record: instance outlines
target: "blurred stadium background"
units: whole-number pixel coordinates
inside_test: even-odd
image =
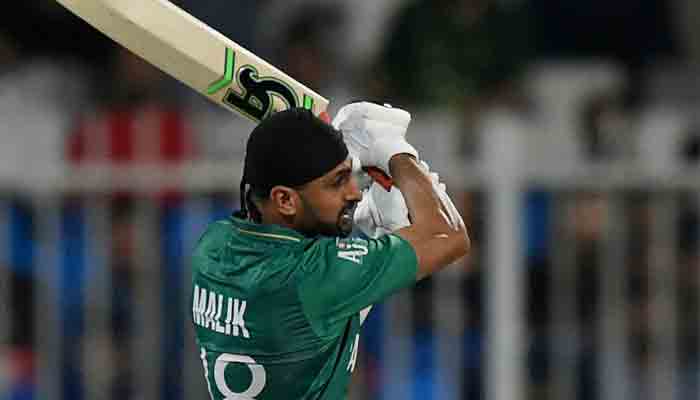
[[[383,0],[379,1],[261,0],[177,0],[177,4],[333,100],[333,109],[352,99],[378,99],[409,109],[415,117],[408,137],[449,184],[471,228],[475,251],[469,259],[376,307],[365,328],[351,399],[474,399],[683,400],[700,398],[700,304],[699,287],[700,133],[700,1],[633,0]],[[202,399],[208,396],[188,320],[188,252],[207,222],[235,210],[244,143],[252,124],[220,109],[133,57],[49,0],[29,0],[7,3],[0,14],[0,400],[51,399]]]

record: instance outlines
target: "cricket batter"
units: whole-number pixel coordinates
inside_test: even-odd
[[[470,244],[465,225],[439,181],[420,163],[417,151],[404,138],[411,116],[402,110],[364,102],[351,104],[341,109],[332,126],[301,108],[278,112],[260,123],[252,132],[247,144],[243,178],[241,184],[242,210],[229,218],[212,223],[200,239],[193,254],[192,318],[211,399],[244,400],[344,399],[356,363],[361,323],[372,305],[457,260],[468,252]],[[378,167],[390,175],[395,186],[390,193],[375,184],[362,196],[355,173],[362,166]],[[367,234],[362,238],[350,235],[355,225]]]

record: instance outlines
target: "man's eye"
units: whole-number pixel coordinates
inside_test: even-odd
[[[348,180],[348,176],[346,175],[342,175],[335,180],[334,185],[335,187],[341,186]]]

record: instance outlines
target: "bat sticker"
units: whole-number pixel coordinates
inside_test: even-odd
[[[226,52],[224,75],[218,80],[210,85],[207,92],[213,94],[226,87],[230,87],[223,99],[224,104],[242,113],[255,121],[260,121],[273,113],[282,110],[275,108],[275,98],[279,99],[286,106],[281,109],[291,108],[300,106],[296,94],[290,87],[280,80],[269,77],[260,78],[257,69],[250,65],[241,66],[236,74],[237,82],[241,90],[240,94],[230,86],[234,80],[235,60],[235,52],[227,47]],[[304,95],[303,106],[308,109],[313,109],[314,100],[311,96]]]

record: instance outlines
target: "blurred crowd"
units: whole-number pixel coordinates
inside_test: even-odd
[[[540,169],[571,168],[584,161],[676,158],[679,152],[691,157],[697,152],[696,122],[691,108],[695,98],[688,40],[683,41],[673,9],[656,1],[589,2],[565,7],[552,0],[490,0],[388,1],[379,6],[297,0],[283,8],[274,0],[228,4],[180,0],[178,4],[332,100],[331,111],[350,100],[368,98],[409,108],[417,117],[412,139],[424,148],[427,160],[478,159],[485,122],[506,112],[517,116],[526,135],[528,153]],[[215,108],[187,88],[115,45],[51,1],[37,0],[16,5],[13,12],[4,13],[0,41],[3,122],[0,177],[5,182],[30,179],[45,180],[60,176],[66,165],[99,160],[114,162],[178,162],[188,160],[240,160],[250,123]],[[668,135],[656,135],[659,129],[669,131]]]
[[[379,6],[296,0],[284,7],[274,0],[230,4],[182,0],[175,2],[333,101],[331,111],[350,100],[366,97],[408,108],[417,115],[416,142],[426,141],[427,131],[448,129],[458,144],[452,157],[478,157],[480,124],[495,110],[510,110],[526,120],[531,150],[543,153],[568,152],[553,161],[643,157],[663,144],[644,128],[665,123],[677,133],[668,145],[689,154],[697,147],[692,114],[677,105],[695,100],[683,79],[693,80],[686,47],[674,23],[673,9],[659,2],[626,0],[610,5],[601,0],[563,7],[553,0],[490,0],[388,1]],[[3,117],[2,177],[6,182],[27,174],[48,175],[62,172],[62,165],[90,160],[178,162],[184,160],[239,159],[250,124],[210,105],[191,91],[109,41],[51,1],[37,0],[14,6],[14,12],[4,13],[0,41]],[[427,153],[440,159],[445,149],[433,146]]]
[[[294,0],[207,1],[181,0],[174,2],[331,100],[331,112],[352,99],[374,99],[406,108],[415,116],[409,137],[438,171],[446,171],[448,182],[458,182],[470,173],[457,166],[481,160],[484,137],[494,125],[516,123],[524,139],[525,168],[545,175],[581,169],[587,165],[624,163],[659,174],[681,165],[694,165],[700,156],[700,121],[695,110],[700,99],[694,61],[700,58],[694,45],[700,35],[690,16],[700,13],[690,0],[684,11],[660,1],[638,0],[563,2],[556,0],[404,0],[365,2]],[[90,29],[51,0],[18,2],[0,17],[0,186],[10,194],[14,185],[60,179],[72,166],[157,164],[166,166],[199,161],[240,161],[252,123],[219,108]],[[551,391],[553,326],[552,315],[556,227],[560,224],[571,239],[576,257],[569,270],[574,278],[575,315],[572,328],[585,340],[598,326],[600,281],[606,277],[601,262],[609,198],[593,191],[560,193],[534,188],[524,195],[527,273],[528,371],[532,398],[545,398]],[[649,242],[653,193],[643,190],[622,192],[625,224],[628,228],[624,264],[631,361],[641,377],[647,367],[651,333]],[[463,208],[477,245],[470,273],[460,278],[464,310],[464,396],[471,399],[483,396],[484,298],[485,239],[487,198],[478,188],[462,190]],[[698,202],[685,192],[671,195],[680,212],[673,219],[677,247],[678,333],[683,371],[690,376],[698,370]],[[134,210],[131,193],[118,193],[108,199],[111,205],[112,338],[119,348],[130,339],[128,292],[133,285]],[[31,374],[32,298],[31,256],[17,255],[9,270],[13,327],[11,346],[18,381]],[[595,363],[601,349],[594,339],[581,341],[574,353],[579,399],[596,399]],[[430,349],[432,281],[415,289],[413,330],[416,349]],[[9,196],[16,251],[23,255],[22,243],[32,241],[35,210],[21,197]],[[118,356],[111,398],[129,398],[130,361]],[[162,221],[176,221],[168,211],[178,207],[179,187],[163,197]],[[424,380],[418,391],[441,393],[435,382]],[[377,363],[371,352],[364,352],[365,374]],[[366,394],[379,390],[375,379],[364,377]],[[573,210],[553,218],[553,210],[565,202]],[[236,182],[220,191],[236,190]],[[375,348],[370,335],[365,346]]]

